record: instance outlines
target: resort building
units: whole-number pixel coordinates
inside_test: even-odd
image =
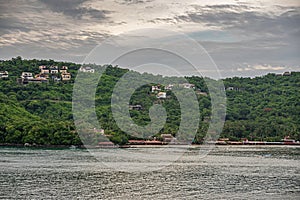
[[[62,81],[69,81],[71,78],[71,74],[69,73],[62,73],[61,76]]]
[[[156,85],[158,86],[152,86],[151,91],[153,92],[157,91],[161,91],[160,85]]]
[[[0,71],[0,79],[4,79],[8,78],[8,72],[6,71]]]
[[[50,70],[49,72],[49,67],[47,66],[39,66],[40,72],[42,74],[49,74]]]
[[[171,89],[175,86],[172,84],[170,84],[166,86],[165,89],[166,90],[173,90]]]
[[[79,71],[89,73],[93,73],[96,71],[94,69],[90,67],[86,67],[82,66],[79,70]]]
[[[50,73],[53,74],[58,74],[59,72],[58,66],[51,66],[50,69]]]
[[[157,94],[157,98],[161,99],[165,99],[166,97],[166,92],[160,92]]]
[[[69,72],[67,71],[68,69],[68,67],[66,66],[62,66],[60,69],[60,73],[64,74]]]
[[[29,72],[22,72],[21,79],[29,79],[27,80],[32,79],[33,79],[33,74]]]
[[[195,85],[194,84],[186,83],[182,83],[184,84],[179,84],[179,86],[184,88],[187,89],[195,89]]]

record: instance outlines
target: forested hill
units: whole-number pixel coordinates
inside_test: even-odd
[[[72,96],[74,80],[80,65],[72,63],[58,62],[51,60],[24,60],[18,57],[5,61],[0,61],[0,73],[8,71],[8,78],[0,76],[0,143],[19,144],[30,143],[52,145],[76,145],[81,143],[74,125],[72,113]],[[300,72],[291,72],[283,75],[271,74],[254,78],[229,78],[224,80],[227,98],[227,112],[225,125],[221,136],[234,140],[245,138],[253,140],[280,141],[283,137],[287,136],[300,141]],[[168,115],[166,125],[155,137],[160,139],[160,134],[170,133],[176,136],[180,122],[180,109],[178,101],[172,91],[161,85],[160,91],[152,91],[153,83],[140,87],[133,95],[130,102],[130,113],[135,123],[141,126],[149,124],[149,108],[154,104],[160,104],[165,107]],[[98,85],[96,96],[96,113],[106,135],[115,143],[124,144],[130,139],[139,139],[125,134],[117,126],[112,116],[110,104],[111,94],[116,83],[128,70],[110,66],[106,70]],[[204,79],[199,77],[186,77],[189,82],[193,86],[198,99],[201,116],[198,132],[195,138],[195,143],[200,143],[205,135],[208,127],[211,110],[210,97]],[[47,77],[47,81],[42,82],[37,78],[28,83],[22,82],[20,78],[23,72],[28,72],[37,75],[41,72],[40,66],[56,66],[60,69],[68,68],[66,73],[70,73],[71,79],[59,80],[63,75],[58,71],[54,79],[52,75]],[[166,94],[166,99],[163,94],[157,94],[161,92]],[[100,131],[93,134],[104,134]]]

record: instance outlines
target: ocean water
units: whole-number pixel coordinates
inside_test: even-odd
[[[0,148],[0,199],[300,199],[300,148],[293,146],[217,146],[204,157],[199,156],[197,149],[191,149],[180,159],[155,171],[147,171],[147,167],[142,171],[117,171],[118,167],[126,163],[130,166],[138,165],[138,162],[122,160],[117,160],[113,168],[104,164],[93,156],[89,151],[81,149],[41,149],[19,148]],[[159,165],[164,162],[164,157],[160,160],[155,160],[151,165]],[[116,159],[107,157],[105,161],[115,163]],[[133,149],[124,149],[121,154],[126,154]],[[153,151],[151,147],[142,151]],[[107,149],[102,151],[112,151]]]

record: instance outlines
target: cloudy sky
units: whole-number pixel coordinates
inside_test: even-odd
[[[129,31],[144,28],[159,28],[177,31],[185,34],[199,42],[207,51],[218,66],[223,77],[232,76],[251,76],[264,74],[268,72],[280,73],[286,71],[300,71],[300,65],[300,37],[300,0],[258,0],[254,1],[226,0],[187,0],[183,1],[175,0],[0,0],[0,59],[9,59],[20,55],[24,58],[42,58],[76,62],[80,64],[95,46],[105,39]]]

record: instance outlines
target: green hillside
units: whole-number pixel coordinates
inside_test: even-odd
[[[51,60],[24,60],[19,57],[6,61],[0,61],[0,71],[9,71],[9,79],[0,79],[0,143],[18,144],[31,143],[49,145],[77,145],[81,143],[74,126],[72,111],[72,96],[74,81],[80,65],[72,63],[58,62]],[[243,138],[255,140],[280,141],[283,137],[288,135],[296,140],[300,140],[300,96],[299,92],[300,84],[300,72],[293,72],[284,76],[269,74],[263,77],[249,78],[229,78],[224,80],[227,98],[227,113],[225,125],[221,136],[236,140]],[[141,126],[145,126],[150,122],[149,109],[153,104],[160,104],[164,106],[167,112],[167,121],[163,128],[155,135],[158,139],[162,133],[170,133],[176,135],[180,121],[180,107],[176,97],[173,92],[162,87],[162,91],[166,91],[167,99],[157,99],[157,93],[151,91],[152,84],[147,84],[137,89],[130,100],[130,105],[140,105],[143,109],[133,109],[129,111],[135,123]],[[123,144],[129,139],[138,139],[122,132],[118,127],[112,116],[111,107],[111,95],[117,82],[129,70],[108,66],[98,85],[96,96],[96,111],[98,119],[105,132],[113,142]],[[195,143],[201,143],[207,131],[211,109],[210,99],[204,79],[199,77],[186,77],[190,84],[194,84],[199,104],[199,110],[201,117],[198,132],[195,138]],[[38,74],[40,65],[50,66],[67,67],[72,76],[72,80],[56,82],[50,79],[47,83],[31,83],[24,85],[16,82],[23,72]],[[161,80],[163,77],[146,74]]]

